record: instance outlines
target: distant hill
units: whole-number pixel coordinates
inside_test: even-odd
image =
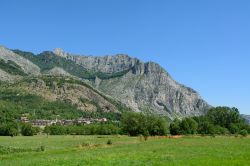
[[[242,115],[244,114],[240,115],[243,117],[248,124],[250,124],[250,115]]]
[[[61,49],[56,49],[53,51],[46,51],[36,55],[32,53],[19,50],[11,50],[1,46],[0,49],[0,77],[1,85],[20,92],[24,92],[28,94],[42,97],[44,100],[53,102],[60,101],[67,102],[78,110],[85,112],[119,112],[129,109],[138,112],[147,112],[169,117],[170,118],[200,115],[204,114],[210,107],[200,96],[195,90],[178,83],[170,76],[168,72],[159,65],[153,62],[143,62],[138,59],[121,54],[113,56],[102,56],[102,57],[75,55],[66,53]]]

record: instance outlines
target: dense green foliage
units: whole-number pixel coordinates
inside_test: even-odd
[[[48,101],[41,97],[24,92],[14,88],[12,85],[7,86],[5,85],[0,86],[0,114],[3,116],[0,116],[0,123],[4,123],[20,119],[21,115],[28,112],[30,119],[54,119],[59,116],[60,118],[67,119],[76,119],[82,117],[86,117],[99,118],[104,117],[116,120],[120,118],[120,115],[117,113],[110,113],[104,112],[100,109],[96,112],[84,112],[77,109],[77,107],[66,101],[59,101],[61,100],[53,101]]]
[[[119,77],[127,73],[129,71],[128,70],[120,72],[107,74],[109,73],[96,72],[88,70],[82,66],[77,64],[73,61],[69,59],[64,58],[56,55],[52,52],[48,51],[46,51],[40,54],[36,55],[32,54],[34,53],[19,51],[21,50],[12,50],[16,53],[28,59],[38,66],[40,67],[41,71],[47,71],[53,69],[54,67],[58,67],[62,68],[66,71],[72,75],[76,76],[80,78],[89,79],[94,79],[97,77],[101,78],[102,79],[107,79],[117,77]]]
[[[6,63],[3,59],[0,59],[0,69],[1,69],[10,74],[16,75],[27,76],[27,74],[23,71],[21,67],[14,62],[10,60],[9,59]]]
[[[39,96],[28,94],[11,88],[7,88],[5,89],[1,88],[0,91],[0,112],[2,116],[0,118],[0,122],[12,121],[15,120],[20,119],[21,115],[25,113],[29,113],[30,117],[28,118],[33,119],[54,119],[58,115],[63,118],[70,119],[77,118],[83,116],[84,113],[80,111],[74,106],[73,106],[69,103],[61,101],[55,101],[51,102],[46,100]]]
[[[203,116],[201,116],[190,118],[185,118],[181,121],[177,119],[173,121],[174,122],[170,124],[170,133],[174,135],[183,134],[196,134],[194,133],[203,134],[213,134],[211,135],[218,134],[239,134],[239,132],[243,130],[250,133],[250,126],[246,124],[244,120],[241,117],[239,113],[238,109],[234,108],[222,107],[217,107],[209,110],[207,114]]]
[[[68,134],[75,135],[105,135],[124,134],[128,134],[131,136],[143,135],[144,136],[166,135],[168,132],[168,127],[166,122],[164,119],[157,117],[153,115],[146,115],[137,113],[129,112],[125,112],[127,113],[123,113],[121,123],[108,124],[104,124],[100,123],[101,124],[81,125],[75,125],[65,126],[57,125],[47,126],[44,131],[46,133],[52,135],[64,135]]]
[[[0,136],[17,136],[19,132],[18,131],[18,124],[14,122],[8,122],[4,123],[0,123]]]
[[[64,126],[58,125],[46,126],[44,130],[45,133],[52,135],[110,135],[121,134],[122,131],[121,130],[117,125],[111,124],[92,124],[88,125],[76,125]]]
[[[196,134],[197,132],[198,125],[196,121],[191,118],[186,118],[181,121],[177,119],[176,118],[174,122],[170,124],[170,133],[174,135],[183,134]]]
[[[127,112],[122,115],[122,119],[121,121],[123,132],[128,134],[132,136],[142,135],[146,136],[153,135],[166,135],[168,129],[166,120],[163,119],[159,117],[152,115],[147,115],[131,112]]]
[[[31,124],[27,123],[23,123],[21,126],[21,134],[24,136],[32,136],[38,133],[39,132],[39,128],[35,127],[34,128]]]

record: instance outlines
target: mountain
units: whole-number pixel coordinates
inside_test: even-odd
[[[204,114],[211,106],[204,101],[196,91],[177,82],[172,78],[168,72],[159,65],[153,62],[143,62],[138,59],[121,54],[112,56],[90,56],[76,55],[64,52],[62,49],[56,49],[53,51],[46,51],[36,55],[32,53],[19,50],[10,50],[4,47],[0,47],[0,62],[5,65],[0,68],[0,79],[3,81],[14,82],[21,82],[24,80],[30,80],[22,84],[23,89],[28,92],[41,96],[48,100],[69,100],[72,105],[76,105],[78,109],[89,112],[90,111],[94,112],[98,109],[107,112],[119,112],[121,107],[139,112],[147,112],[169,117],[171,119],[178,117],[192,116]],[[95,105],[95,109],[86,110],[81,102],[81,98],[87,99],[91,103]],[[50,84],[45,83],[49,79]],[[31,80],[37,80],[32,82]]]
[[[243,115],[242,113],[241,117],[245,120],[247,124],[250,124],[250,115]]]

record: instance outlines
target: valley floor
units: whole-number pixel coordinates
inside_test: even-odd
[[[160,138],[152,137],[145,141],[144,141],[138,137],[116,136],[48,136],[43,136],[23,137],[20,136],[16,137],[0,137],[0,147],[8,147],[24,149],[36,149],[42,147],[46,150],[37,152],[34,150],[27,152],[22,152],[16,153],[0,150],[0,166],[7,166],[70,166],[94,165],[103,166],[126,166],[133,165],[140,166],[148,165],[152,166],[181,165],[185,166],[194,165],[210,166],[214,165],[219,166],[231,166],[229,165],[245,166],[250,165],[250,137],[245,138],[237,137],[202,137],[196,136],[192,137],[172,138]],[[108,140],[112,141],[112,145],[107,145]]]

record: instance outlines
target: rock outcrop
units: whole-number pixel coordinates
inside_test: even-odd
[[[129,57],[128,55],[120,54],[113,56],[83,56],[66,53],[61,49],[58,49],[58,48],[54,50],[54,53],[57,55],[73,61],[78,64],[81,65],[87,69],[90,70],[97,72],[110,73],[114,73],[119,72],[130,69],[137,63],[140,61],[138,59]]]
[[[73,76],[71,75],[67,72],[61,68],[57,67],[54,67],[54,68],[50,70],[45,72],[45,74],[49,75],[60,76]]]
[[[18,76],[10,74],[0,69],[0,81],[13,82],[21,79],[21,76]]]
[[[27,74],[32,75],[36,75],[36,76],[40,74],[40,68],[36,65],[31,62],[27,59],[26,59],[19,55],[14,53],[14,52],[2,46],[0,46],[0,59],[2,59],[6,61],[6,62],[9,61],[9,60],[14,62],[21,67],[23,71]]]
[[[162,68],[157,64],[152,62],[146,63],[141,62],[135,66],[132,70],[125,75],[119,78],[110,79],[102,81],[99,85],[100,90],[107,94],[119,99],[122,102],[137,111],[148,111],[160,114],[169,116],[171,118],[186,116],[191,116],[204,114],[210,106],[201,98],[197,92],[174,81],[168,73]]]
[[[66,53],[61,49],[57,49],[53,52],[57,55],[73,61],[87,69],[100,72],[109,73],[114,73],[128,70],[129,72],[120,77],[108,79],[102,79],[96,78],[93,84],[99,90],[119,100],[137,112],[143,111],[147,111],[168,116],[171,118],[187,116],[192,116],[204,114],[210,107],[200,96],[196,91],[174,81],[170,75],[159,65],[153,62],[144,63],[135,58],[132,58],[126,55],[120,55],[99,57],[89,56],[82,56]]]

